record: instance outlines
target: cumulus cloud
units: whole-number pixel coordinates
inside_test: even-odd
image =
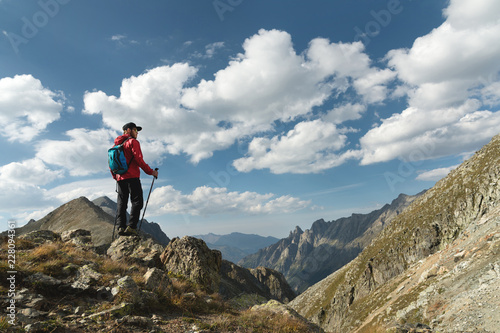
[[[417,38],[410,49],[400,49],[387,52],[388,65],[395,70],[403,88],[398,93],[405,92],[408,97],[408,108],[401,112],[383,120],[363,137],[360,141],[363,153],[362,164],[386,161],[396,158],[404,158],[418,150],[427,150],[421,157],[427,159],[445,155],[456,154],[468,149],[476,149],[487,142],[494,135],[498,133],[499,115],[495,110],[484,110],[489,106],[498,105],[497,74],[500,70],[500,44],[496,41],[500,40],[500,18],[499,3],[491,0],[472,1],[466,0],[451,0],[448,7],[445,11],[446,21],[427,35]],[[421,148],[433,146],[432,150]]]
[[[456,165],[448,167],[435,169],[423,172],[422,172],[418,175],[416,179],[418,180],[425,181],[437,181],[447,176],[451,170],[452,170],[458,167],[460,165]]]
[[[3,166],[0,166],[0,182],[7,184],[21,184],[30,186],[45,185],[59,178],[62,178],[64,174],[62,170],[51,170],[45,165],[41,159],[35,158],[34,159],[26,160],[22,162],[13,162]]]
[[[356,104],[348,103],[343,105],[342,105],[333,109],[329,111],[323,116],[323,120],[336,124],[340,124],[346,121],[360,119],[367,108],[365,104]]]
[[[203,186],[197,188],[190,194],[184,194],[170,186],[165,186],[156,189],[152,192],[149,203],[151,210],[151,215],[159,215],[167,213],[206,216],[218,214],[236,213],[259,214],[286,213],[292,212],[306,208],[310,205],[310,201],[305,201],[289,196],[283,196],[275,198],[275,194],[261,194],[253,192],[230,192],[225,188],[215,188]]]
[[[54,202],[46,196],[47,192],[42,186],[62,177],[64,172],[51,170],[39,159],[35,158],[21,162],[13,162],[0,167],[0,211],[12,213],[20,209],[38,209]]]
[[[270,139],[262,137],[253,139],[249,145],[248,152],[248,156],[234,161],[234,165],[237,170],[243,172],[247,172],[254,169],[260,169],[269,168],[271,172],[278,174],[285,173],[316,173],[333,167],[342,164],[346,159],[355,157],[357,155],[350,151],[341,155],[335,153],[345,146],[347,137],[339,132],[334,124],[325,122],[318,120],[303,122],[297,124],[294,129],[290,130],[287,134],[280,137],[276,136]]]
[[[10,141],[15,141],[26,142],[30,141],[44,130],[51,123],[55,121],[59,118],[64,106],[64,95],[60,92],[55,92],[43,87],[42,83],[31,75],[17,75],[0,79],[0,120],[3,125],[0,134],[5,137]]]
[[[108,178],[85,180],[72,182],[55,187],[46,192],[47,196],[55,199],[62,204],[70,201],[76,198],[83,196],[91,200],[104,196],[106,196],[116,201],[115,182],[110,175]]]
[[[114,131],[103,129],[91,131],[91,130],[77,128],[66,132],[66,135],[70,137],[70,141],[54,140],[42,140],[35,145],[37,150],[36,157],[48,164],[55,165],[67,169],[72,176],[85,176],[108,169],[106,151],[113,145],[113,141],[116,135]]]
[[[166,151],[172,154],[186,153],[194,164],[213,155],[214,151],[229,148],[236,140],[267,131],[274,131],[275,121],[289,122],[311,114],[314,107],[321,106],[329,98],[345,92],[352,81],[356,90],[366,103],[377,103],[386,98],[386,84],[395,77],[391,69],[380,70],[373,67],[361,43],[332,43],[322,38],[314,39],[302,54],[297,54],[293,47],[291,36],[287,32],[275,30],[260,30],[258,34],[250,37],[243,44],[243,52],[230,61],[227,67],[217,72],[214,80],[203,80],[188,88],[198,71],[193,66],[181,63],[155,68],[140,75],[123,80],[119,97],[109,96],[103,91],[87,92],[84,97],[85,113],[102,115],[104,123],[113,128],[120,128],[124,119],[129,119],[146,128],[140,137],[161,143]],[[223,44],[217,43],[210,46],[207,50],[219,48]]]

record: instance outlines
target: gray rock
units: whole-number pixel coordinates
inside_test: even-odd
[[[141,296],[141,292],[139,288],[133,279],[129,276],[125,276],[117,281],[117,286],[113,288],[111,292],[112,292],[113,296],[120,296],[124,298],[133,303],[140,303],[142,299]]]
[[[23,235],[19,236],[20,239],[23,239],[31,241],[35,243],[42,244],[48,242],[54,242],[60,239],[60,235],[52,231],[48,230],[36,230]]]
[[[102,278],[102,274],[101,274],[97,272],[89,265],[85,265],[78,270],[78,277],[77,279],[72,285],[73,288],[83,290],[88,290],[90,289],[92,285],[94,285]]]
[[[97,320],[96,321],[102,318],[108,318],[111,316],[120,318],[129,315],[133,310],[133,304],[129,303],[121,303],[120,305],[112,307],[112,308],[93,314],[92,314],[86,318],[93,320]]]
[[[60,280],[56,279],[52,277],[39,272],[38,272],[26,278],[27,281],[38,288],[47,289],[53,289],[53,288],[61,286],[63,282]]]
[[[222,260],[220,251],[216,250],[210,250],[203,240],[187,236],[181,239],[177,238],[172,239],[165,249],[161,256],[161,262],[163,263],[165,270],[176,274],[180,274],[188,278],[198,284],[208,292],[217,292],[219,289],[220,279],[220,271]]]
[[[113,242],[107,251],[107,255],[111,257],[112,260],[126,260],[150,267],[161,267],[160,256],[164,248],[153,240],[149,239],[143,240],[137,237],[131,237],[121,236]]]
[[[72,229],[74,230],[63,231],[61,235],[61,240],[64,242],[71,242],[76,245],[79,246],[92,246],[92,241],[91,232],[87,230],[81,229]]]
[[[165,290],[171,285],[171,281],[165,271],[157,268],[150,268],[144,276],[145,284],[147,289],[152,291],[159,290]]]

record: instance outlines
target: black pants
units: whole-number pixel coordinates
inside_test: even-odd
[[[129,197],[130,195],[131,205],[130,219],[128,225],[132,228],[136,229],[140,216],[140,212],[143,207],[143,193],[141,183],[139,178],[132,178],[123,180],[117,182],[117,188],[118,194],[117,201],[116,222],[120,228],[126,228],[127,224],[126,212]]]

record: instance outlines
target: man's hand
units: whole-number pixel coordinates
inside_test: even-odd
[[[158,178],[158,169],[156,169],[154,170],[152,175],[156,178]]]

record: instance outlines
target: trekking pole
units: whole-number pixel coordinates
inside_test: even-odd
[[[138,230],[140,230],[142,226],[142,223],[144,219],[144,217],[149,200],[152,189],[154,184],[154,179],[155,181],[156,177],[154,177],[150,188],[148,196],[145,207],[144,208],[143,215],[140,223],[139,226]],[[160,169],[156,168],[155,167],[155,171],[157,171]]]

